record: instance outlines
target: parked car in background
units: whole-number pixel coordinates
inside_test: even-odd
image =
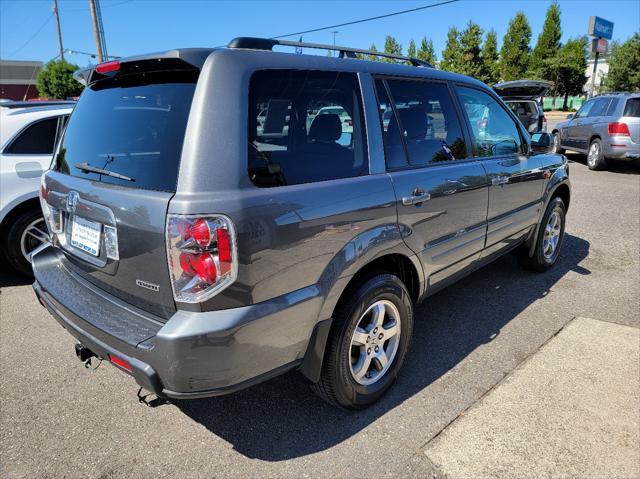
[[[19,273],[25,275],[31,275],[30,255],[33,250],[48,239],[48,232],[42,216],[38,195],[41,174],[49,168],[55,145],[72,110],[74,102],[7,102],[0,105],[0,249],[6,262]]]
[[[568,115],[566,121],[558,123],[552,132],[554,136],[554,148],[557,153],[564,153],[566,149],[587,154],[587,164],[590,169],[595,170],[606,169],[608,160],[629,160],[640,159],[640,93],[613,93],[596,96],[585,103],[576,113]]]
[[[414,304],[504,254],[515,250],[525,266],[541,272],[554,267],[560,254],[570,193],[567,159],[549,152],[552,137],[544,132],[532,136],[492,89],[472,78],[428,67],[418,60],[368,51],[414,65],[356,60],[354,50],[338,47],[341,58],[270,51],[279,40],[238,38],[226,48],[177,50],[111,61],[77,73],[86,86],[65,131],[49,171],[42,177],[42,204],[53,240],[33,255],[34,289],[40,301],[78,342],[76,352],[81,361],[97,356],[133,376],[140,386],[161,396],[186,399],[230,393],[296,368],[313,383],[318,394],[332,404],[348,408],[364,408],[377,400],[393,385],[408,352],[412,334]],[[346,119],[351,119],[349,143],[341,144]],[[482,131],[469,125],[471,117],[485,120]]]
[[[502,97],[505,102],[523,124],[529,133],[543,132],[547,132],[547,121],[544,113],[542,100],[548,90],[552,87],[552,83],[539,80],[517,80],[500,83],[493,86],[494,90]]]

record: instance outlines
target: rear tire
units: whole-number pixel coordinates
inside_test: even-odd
[[[600,139],[596,138],[590,144],[587,156],[587,166],[592,170],[602,170],[606,169],[607,165],[606,159],[604,157],[602,147],[602,143]]]
[[[560,136],[559,132],[554,132],[553,135],[553,153],[560,154],[565,154],[566,150],[560,146]]]
[[[36,248],[41,245],[48,235],[48,231],[40,208],[34,208],[20,214],[14,221],[13,224],[9,227],[6,239],[5,252],[6,262],[19,274],[27,277],[32,276],[32,270],[30,262],[26,256]]]
[[[412,336],[413,320],[413,310],[410,296],[404,284],[396,276],[389,274],[379,274],[362,284],[346,303],[339,308],[335,315],[326,347],[320,381],[312,386],[315,392],[326,401],[335,406],[350,409],[362,409],[372,404],[382,397],[393,384],[401,368]]]
[[[536,240],[533,255],[529,256],[529,251],[523,250],[519,257],[522,265],[528,269],[539,272],[546,271],[555,265],[558,259],[564,237],[566,218],[566,209],[564,203],[561,198],[555,197],[550,202],[541,221]]]

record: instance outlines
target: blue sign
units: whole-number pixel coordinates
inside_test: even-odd
[[[595,37],[602,38],[610,40],[612,38],[614,23],[599,17],[595,16],[591,16],[589,22],[588,34]]]

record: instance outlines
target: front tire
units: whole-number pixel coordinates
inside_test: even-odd
[[[555,265],[558,259],[564,237],[566,217],[566,208],[561,198],[556,197],[551,200],[543,216],[536,239],[533,255],[529,256],[528,251],[524,251],[520,257],[522,264],[527,268],[538,272],[542,272],[546,271]]]
[[[5,248],[5,256],[8,263],[17,273],[27,277],[32,275],[32,270],[30,262],[30,253],[46,241],[48,240],[48,231],[40,208],[33,208],[19,215],[8,230]]]
[[[332,405],[349,409],[362,409],[376,402],[394,383],[403,363],[411,339],[413,326],[413,310],[410,296],[404,284],[396,276],[389,274],[379,274],[362,284],[346,303],[336,311],[327,345],[320,380],[313,388],[317,394]]]
[[[603,153],[601,139],[595,138],[591,143],[589,147],[587,158],[587,166],[592,170],[601,170],[606,169],[607,163]]]

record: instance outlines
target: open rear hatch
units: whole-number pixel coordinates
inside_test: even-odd
[[[525,99],[538,100],[544,96],[553,85],[552,83],[540,80],[517,80],[513,81],[509,81],[496,84],[493,88],[504,100],[517,99]]]
[[[199,72],[195,66],[177,58],[156,58],[121,63],[111,62],[101,71],[100,65],[86,76],[88,83],[70,119],[49,173],[43,178],[42,195],[46,202],[43,206],[51,229],[55,231],[53,242],[65,252],[67,266],[103,290],[129,303],[163,318],[169,318],[175,309],[167,262],[165,229],[168,204],[176,189],[179,164],[188,116]]]

